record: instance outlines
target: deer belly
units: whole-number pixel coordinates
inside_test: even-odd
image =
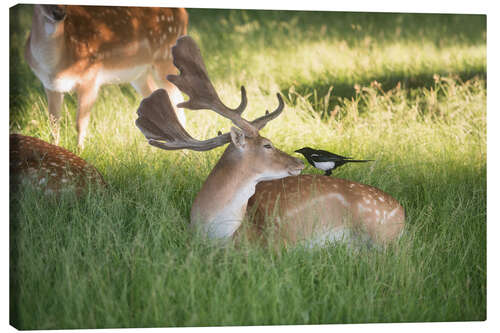
[[[105,84],[128,83],[134,81],[146,72],[150,68],[151,64],[144,64],[131,67],[124,68],[108,69],[104,69],[99,72],[97,79],[99,85]]]

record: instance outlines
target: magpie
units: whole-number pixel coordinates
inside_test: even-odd
[[[325,171],[325,175],[330,176],[333,170],[349,162],[368,162],[373,160],[355,160],[350,157],[346,157],[328,152],[329,151],[319,150],[313,149],[309,147],[305,147],[294,151],[301,154],[302,154],[312,166],[318,169]]]

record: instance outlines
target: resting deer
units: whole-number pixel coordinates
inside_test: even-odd
[[[209,175],[195,199],[191,211],[191,225],[210,238],[225,239],[238,235],[244,230],[250,241],[270,240],[274,243],[296,244],[302,242],[321,245],[342,239],[348,240],[360,236],[376,243],[387,243],[397,238],[403,230],[405,217],[403,208],[394,198],[378,189],[355,182],[318,175],[299,175],[304,166],[304,162],[277,149],[271,141],[259,135],[259,130],[283,111],[284,105],[282,98],[278,93],[279,106],[274,111],[250,122],[241,117],[247,102],[245,88],[241,89],[242,101],[239,107],[231,109],[222,103],[209,79],[198,47],[189,36],[179,38],[173,49],[174,64],[180,69],[180,75],[171,75],[167,78],[189,96],[189,100],[179,105],[193,110],[209,109],[231,120],[234,125],[230,132],[202,141],[192,138],[175,118],[174,110],[164,89],[158,90],[140,103],[136,124],[152,146],[168,150],[185,149],[204,151],[230,143]]]
[[[39,139],[19,134],[10,134],[10,168],[11,184],[14,188],[25,181],[44,191],[45,194],[56,194],[68,190],[74,190],[77,194],[81,194],[88,189],[89,184],[95,184],[99,186],[107,186],[101,174],[91,165],[79,157],[67,150],[58,146],[53,145]]]
[[[183,100],[181,93],[166,79],[166,75],[175,72],[171,57],[170,48],[179,36],[186,34],[188,21],[186,9],[176,8],[119,7],[55,5],[35,5],[32,21],[32,28],[25,47],[25,59],[35,74],[42,82],[47,96],[49,115],[56,128],[56,144],[58,140],[58,121],[65,92],[76,91],[78,98],[78,107],[76,119],[79,147],[83,146],[89,122],[91,109],[97,97],[100,86],[107,83],[131,83],[142,96],[146,97],[159,87],[165,88],[175,103]],[[183,125],[185,121],[183,110],[177,110],[177,115]]]

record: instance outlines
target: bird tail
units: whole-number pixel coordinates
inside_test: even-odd
[[[373,160],[356,160],[348,159],[344,161],[349,162],[366,162],[375,161]]]

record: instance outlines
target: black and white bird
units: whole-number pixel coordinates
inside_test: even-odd
[[[368,162],[373,160],[355,160],[350,157],[346,157],[332,153],[323,150],[319,150],[313,149],[309,147],[305,147],[294,151],[301,154],[302,154],[312,166],[318,169],[325,171],[325,175],[330,176],[333,170],[349,162]]]

